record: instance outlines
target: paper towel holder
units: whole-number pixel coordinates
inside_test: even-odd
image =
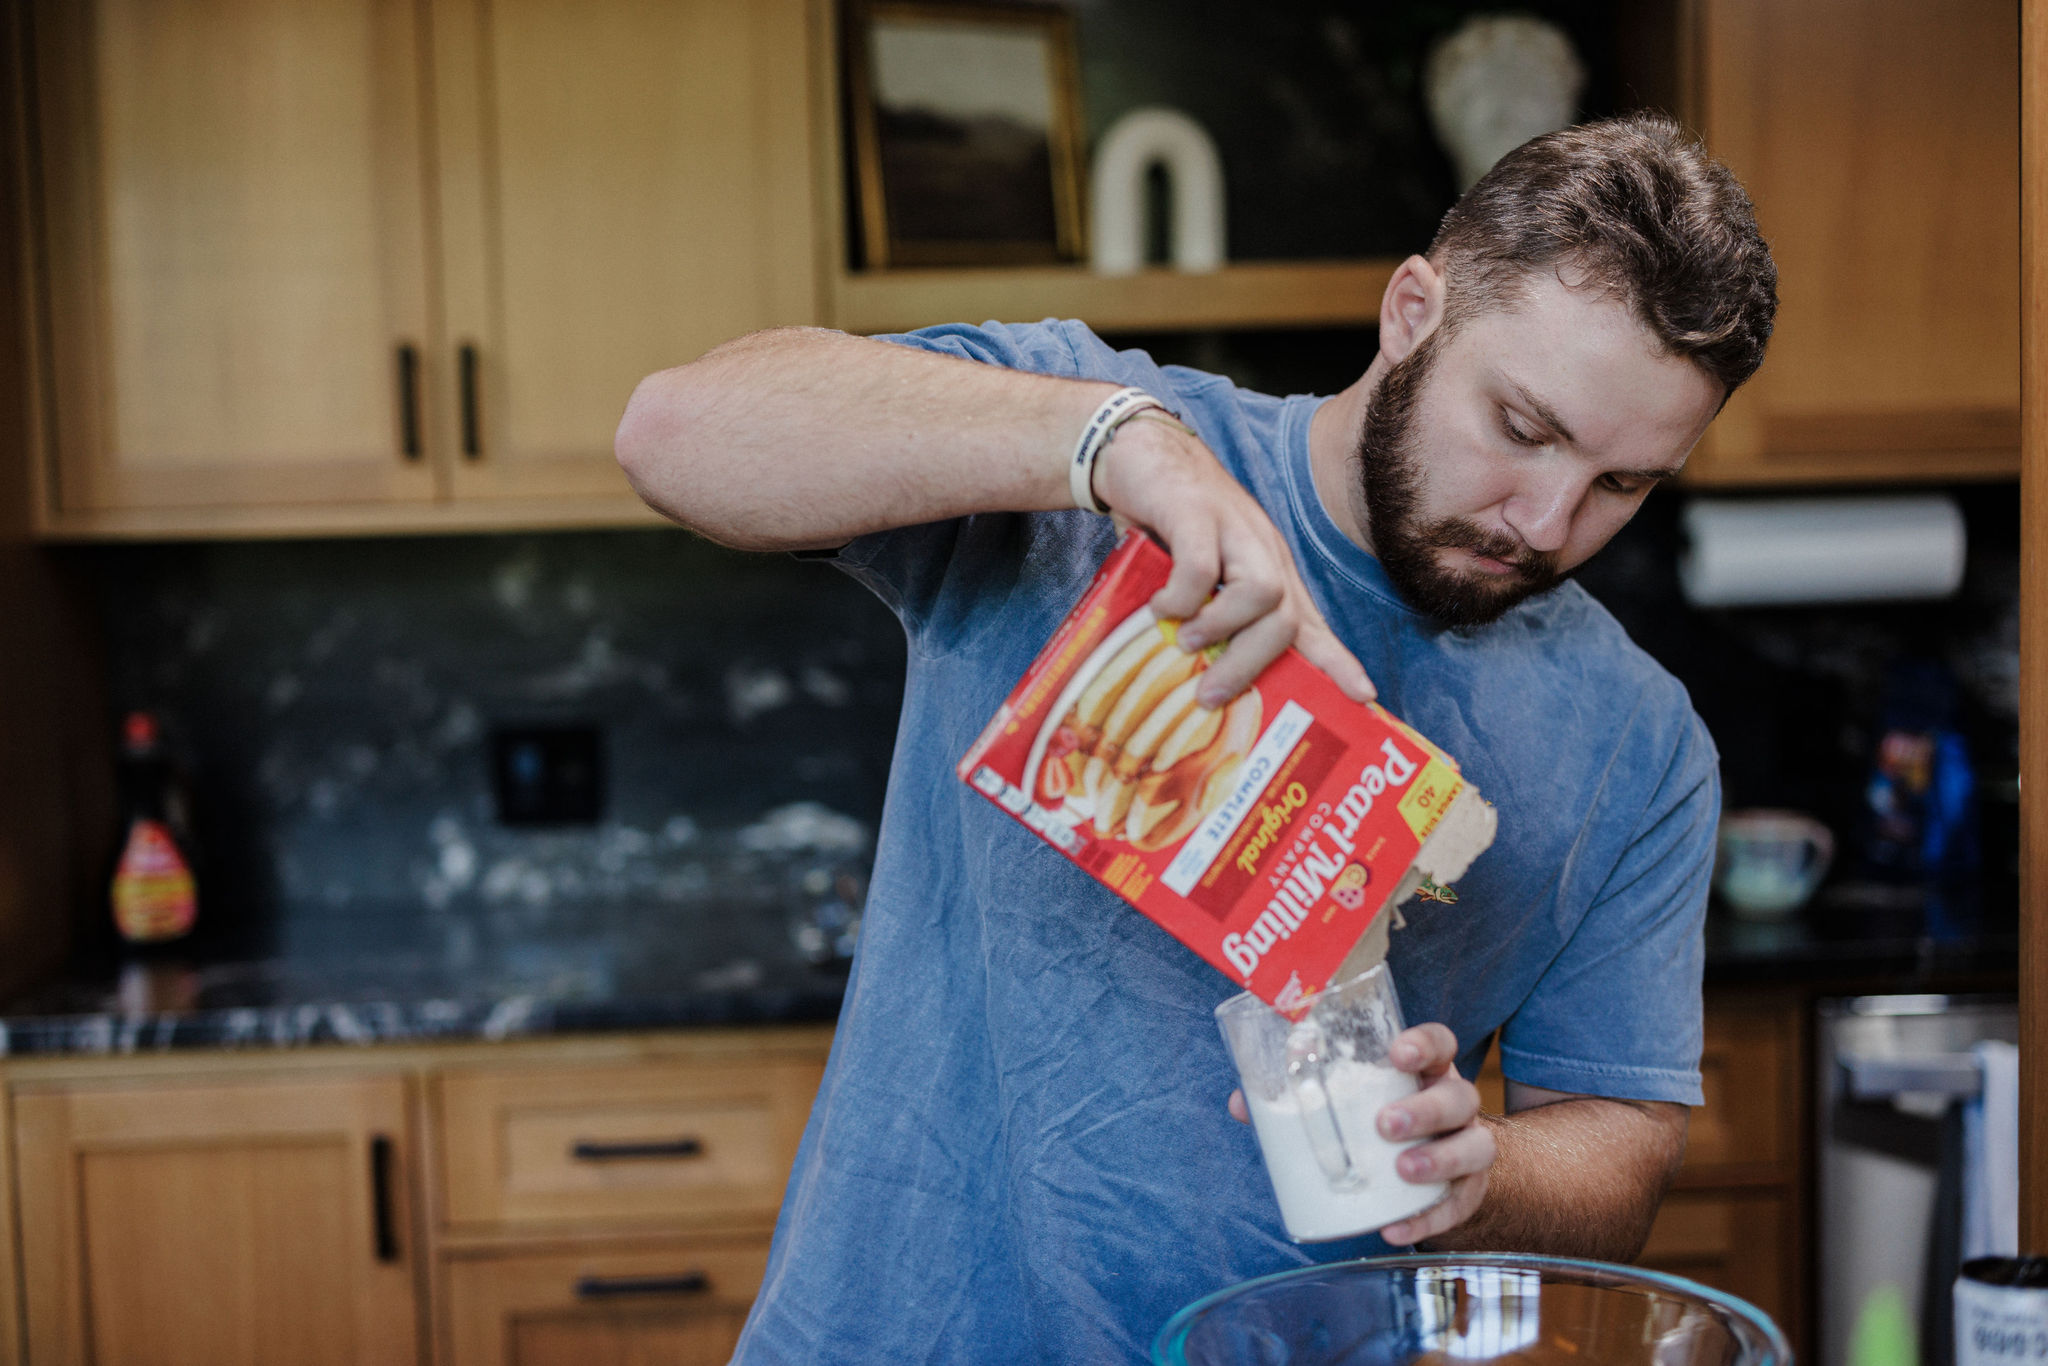
[[[1679,518],[1685,542],[1677,568],[1685,601],[1694,607],[1793,606],[1833,603],[1929,600],[1950,597],[1960,589],[1966,567],[1967,533],[1961,508],[1947,493],[1763,498],[1694,498]]]

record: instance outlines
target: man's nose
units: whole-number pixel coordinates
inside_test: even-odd
[[[1529,549],[1541,553],[1553,553],[1563,548],[1568,540],[1573,518],[1586,493],[1588,481],[1580,472],[1557,469],[1534,474],[1509,502],[1504,510],[1504,520]]]

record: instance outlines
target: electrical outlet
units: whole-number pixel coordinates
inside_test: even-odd
[[[498,822],[507,825],[586,824],[597,822],[603,808],[603,772],[600,733],[594,725],[495,728],[492,733],[493,787]]]

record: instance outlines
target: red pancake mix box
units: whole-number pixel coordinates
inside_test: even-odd
[[[1219,647],[1189,654],[1174,641],[1176,622],[1157,618],[1146,604],[1168,581],[1171,558],[1151,537],[1133,531],[1113,550],[1089,588],[958,766],[959,776],[1226,974],[1281,1010],[1384,956],[1388,910],[1422,889],[1439,896],[1493,840],[1495,815],[1446,754],[1381,707],[1348,700],[1328,677],[1291,648],[1222,709],[1196,705],[1195,686]]]

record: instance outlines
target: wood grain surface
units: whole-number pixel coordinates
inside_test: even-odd
[[[2021,644],[2021,1057],[2021,1248],[2048,1253],[2048,844],[2048,593],[2043,587],[2048,571],[2048,378],[2044,378],[2048,340],[2048,0],[2025,0],[2022,12],[2022,230],[2023,516]]]

